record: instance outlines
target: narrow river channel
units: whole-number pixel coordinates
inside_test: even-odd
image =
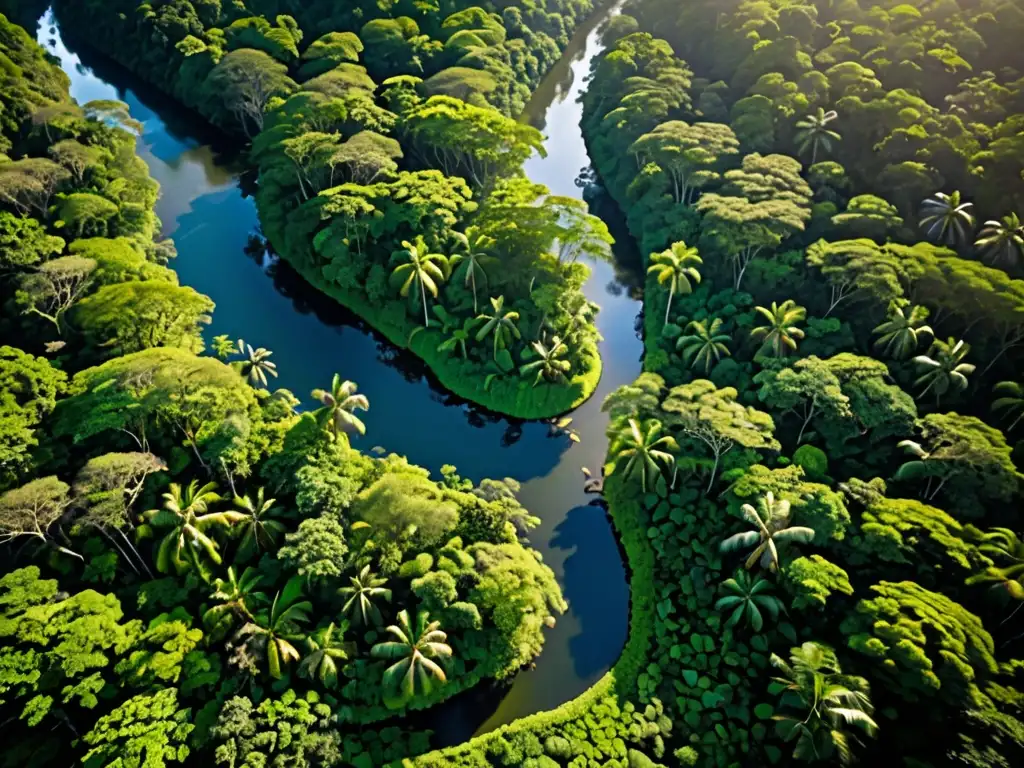
[[[444,715],[430,719],[440,745],[458,742],[528,714],[552,708],[572,698],[594,683],[616,660],[626,639],[629,599],[627,577],[607,515],[583,493],[582,466],[598,471],[606,453],[606,418],[599,408],[607,394],[639,374],[642,344],[635,331],[640,279],[626,265],[637,261],[624,245],[617,248],[617,263],[593,262],[586,293],[602,307],[598,317],[605,371],[596,394],[572,415],[581,443],[550,435],[547,424],[512,421],[478,410],[453,397],[430,382],[418,360],[376,337],[356,318],[308,286],[282,262],[248,246],[260,230],[255,208],[225,141],[196,118],[131,78],[130,74],[61,35],[57,19],[48,11],[39,24],[38,40],[58,59],[71,80],[71,94],[81,103],[100,98],[122,99],[143,127],[137,148],[163,190],[157,208],[166,236],[174,238],[179,255],[172,263],[182,282],[210,296],[217,305],[207,337],[223,333],[272,350],[281,376],[273,384],[288,388],[308,403],[311,389],[328,385],[335,371],[356,382],[372,403],[361,448],[382,446],[436,472],[446,463],[455,464],[465,478],[514,477],[522,483],[521,501],[543,521],[530,540],[557,574],[571,609],[549,633],[536,669],[520,673],[510,687],[472,691],[438,708]],[[596,28],[615,9],[613,3],[581,25],[562,58],[539,87],[523,117],[545,133],[547,158],[535,157],[527,164],[527,174],[559,195],[581,196],[574,180],[589,163],[580,130],[579,96],[592,59],[601,50]]]

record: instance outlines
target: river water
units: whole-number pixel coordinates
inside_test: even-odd
[[[361,448],[384,447],[436,472],[446,463],[455,464],[464,478],[513,477],[522,482],[521,500],[542,522],[530,539],[559,578],[570,609],[548,636],[535,670],[521,672],[510,686],[484,686],[442,705],[443,716],[430,719],[440,745],[455,743],[523,716],[555,707],[591,686],[616,660],[626,640],[629,598],[627,577],[611,526],[604,512],[583,493],[582,466],[598,471],[605,457],[607,419],[599,408],[606,395],[639,374],[642,345],[635,329],[640,305],[634,255],[623,242],[616,247],[616,263],[590,260],[592,275],[585,290],[602,307],[598,317],[604,372],[596,394],[571,415],[582,442],[573,445],[565,436],[551,436],[547,424],[514,421],[479,410],[446,393],[429,380],[420,361],[371,333],[358,319],[304,283],[286,264],[250,245],[260,228],[242,169],[229,160],[231,146],[199,120],[132,78],[130,74],[72,41],[67,46],[50,11],[40,20],[38,39],[58,59],[71,80],[71,94],[79,102],[112,98],[124,100],[143,127],[137,149],[163,190],[156,210],[180,254],[171,264],[184,284],[210,296],[217,304],[207,336],[226,334],[272,350],[281,376],[272,384],[290,389],[308,405],[312,388],[328,386],[335,371],[356,382],[371,404]],[[574,180],[589,164],[581,133],[579,95],[599,45],[595,26],[613,10],[604,10],[581,25],[562,58],[538,88],[522,119],[544,131],[547,158],[533,157],[526,165],[527,174],[559,195],[581,196]]]

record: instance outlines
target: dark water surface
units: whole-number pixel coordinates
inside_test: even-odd
[[[436,472],[448,462],[470,479],[511,476],[523,483],[522,502],[543,521],[530,539],[556,573],[571,609],[547,635],[547,643],[535,670],[521,672],[510,686],[483,688],[449,701],[431,720],[441,743],[455,743],[527,714],[553,708],[587,689],[616,661],[626,639],[629,596],[625,570],[607,517],[583,492],[582,466],[598,471],[606,451],[606,417],[599,410],[605,395],[639,374],[642,345],[635,330],[639,280],[628,266],[636,255],[617,247],[618,263],[591,262],[593,274],[585,290],[602,307],[598,317],[604,373],[596,394],[572,415],[582,443],[574,445],[564,436],[551,437],[547,424],[511,421],[469,406],[431,384],[420,361],[373,335],[358,319],[304,283],[283,262],[246,248],[259,226],[253,201],[243,191],[241,168],[225,158],[232,147],[200,121],[94,53],[66,48],[51,12],[40,21],[39,40],[60,62],[71,79],[71,95],[80,102],[113,97],[129,103],[132,116],[144,125],[137,149],[163,190],[156,210],[180,254],[171,264],[184,284],[210,296],[217,304],[207,338],[223,333],[272,350],[281,376],[272,384],[290,389],[308,405],[311,389],[328,386],[335,371],[356,382],[372,403],[360,448],[382,446]],[[547,158],[534,157],[527,165],[528,175],[560,195],[581,196],[574,180],[589,163],[580,131],[580,106],[576,101],[599,45],[594,27],[612,11],[604,10],[580,28],[563,57],[540,86],[523,117],[546,133]]]

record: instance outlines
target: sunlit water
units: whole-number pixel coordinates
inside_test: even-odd
[[[123,99],[143,126],[137,149],[163,190],[156,210],[180,254],[172,264],[182,283],[210,296],[217,304],[207,338],[224,333],[272,350],[281,376],[274,382],[308,401],[311,389],[328,385],[335,371],[356,382],[371,401],[361,448],[384,447],[436,472],[445,463],[455,464],[465,478],[514,477],[523,483],[521,499],[543,521],[530,540],[557,574],[571,609],[547,635],[547,643],[535,669],[520,673],[510,687],[482,687],[442,706],[443,716],[429,719],[441,743],[453,743],[527,714],[552,708],[587,689],[615,662],[627,637],[628,583],[615,538],[605,514],[583,492],[583,465],[597,472],[606,454],[606,418],[599,408],[606,394],[637,376],[643,347],[634,329],[640,306],[632,273],[606,262],[591,262],[593,273],[585,292],[602,307],[598,320],[605,371],[596,394],[572,415],[582,442],[574,445],[564,436],[551,437],[546,424],[517,422],[480,411],[448,395],[428,381],[420,361],[370,333],[359,320],[313,289],[271,256],[246,253],[247,242],[259,229],[254,203],[242,190],[240,172],[217,152],[231,145],[193,116],[134,80],[128,73],[73,42],[69,51],[50,12],[39,23],[39,41],[59,59],[70,78],[72,96],[81,103],[100,98]],[[523,117],[546,133],[547,158],[534,157],[527,165],[528,175],[560,195],[580,196],[575,179],[589,163],[580,131],[578,97],[599,43],[594,29],[605,10],[581,27],[563,57],[539,88]]]

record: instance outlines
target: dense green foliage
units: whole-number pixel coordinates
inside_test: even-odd
[[[938,4],[758,2],[718,5],[633,0],[611,21],[584,100],[584,129],[599,176],[649,258],[644,375],[606,400],[611,426],[604,495],[631,568],[630,639],[616,667],[577,700],[413,762],[422,767],[624,768],[832,763],[1011,766],[1024,762],[1022,474],[1018,471],[1024,296],[1021,225],[1021,72],[1012,68],[1024,17],[1014,0]],[[102,203],[104,155],[71,129],[81,117],[63,107],[21,123],[8,141],[44,147],[6,170],[1,255],[22,276],[9,305],[73,376],[12,347],[0,359],[24,386],[4,401],[4,539],[39,543],[37,564],[5,575],[1,630],[33,645],[29,655],[12,649],[2,707],[14,707],[16,741],[40,723],[85,723],[82,750],[96,764],[149,750],[171,761],[209,753],[225,764],[371,765],[424,751],[423,735],[347,728],[430,703],[485,676],[506,677],[539,651],[541,625],[562,606],[556,584],[515,533],[528,516],[507,494],[472,488],[449,472],[439,484],[397,456],[374,460],[350,450],[346,436],[369,403],[341,378],[316,393],[317,414],[295,417],[287,394],[266,392],[266,357],[224,340],[217,352],[244,355],[230,367],[195,355],[205,305],[182,299],[180,323],[160,324],[140,313],[130,330],[98,309],[97,291],[132,283],[125,296],[183,291],[158,268],[162,253]],[[522,413],[537,406],[531,391],[582,374],[576,324],[559,316],[584,279],[574,257],[603,247],[604,230],[569,201],[552,200],[517,173],[537,136],[506,119],[539,70],[509,76],[512,51],[544,51],[541,25],[510,2],[501,15],[429,4],[217,3],[151,3],[110,25],[111,39],[154,41],[129,64],[223,125],[251,135],[261,174],[261,211],[272,240],[312,280],[424,356],[444,353]],[[503,261],[501,290],[491,291],[490,260]],[[173,44],[179,68],[158,60]],[[229,506],[208,477],[237,496]],[[116,579],[126,594],[100,594]],[[69,137],[87,148],[55,147]]]
[[[74,104],[65,79],[27,34],[0,14],[0,60],[3,76],[0,226],[4,275],[0,297],[0,546],[7,561],[0,583],[0,704],[6,729],[2,764],[114,766],[213,765],[375,765],[428,749],[429,733],[383,723],[401,713],[430,706],[486,680],[508,678],[541,652],[544,631],[566,607],[554,575],[524,537],[539,522],[515,501],[516,481],[464,482],[452,469],[439,480],[395,454],[373,459],[351,448],[347,434],[366,431],[356,412],[371,406],[354,384],[339,377],[311,395],[323,407],[300,415],[292,392],[266,388],[278,373],[268,350],[218,337],[207,356],[200,332],[214,308],[211,299],[181,285],[164,262],[175,254],[169,242],[155,242],[157,186],[135,152],[133,127],[120,103]],[[292,27],[283,21],[274,29],[240,24],[233,34],[245,41],[258,33],[285,52]]]
[[[1020,682],[1020,551],[1017,533],[1024,480],[1013,461],[1024,302],[1012,216],[996,221],[1021,186],[1012,152],[1021,81],[1006,43],[1023,18],[1013,2],[968,8],[748,2],[731,7],[634,0],[604,30],[609,51],[597,60],[584,103],[583,129],[604,189],[621,205],[649,261],[645,375],[606,402],[612,421],[606,497],[634,568],[631,643],[606,683],[639,707],[656,699],[673,722],[664,762],[718,766],[806,761],[1010,766],[1024,759]],[[465,764],[505,764],[501,743],[522,743],[529,729],[564,736],[598,717],[598,692],[446,754]],[[938,194],[958,186],[994,219],[980,229],[961,194]],[[600,765],[614,754],[577,747],[573,764]]]
[[[398,346],[411,348],[448,389],[497,411],[525,418],[550,417],[571,409],[593,393],[601,372],[591,305],[580,290],[589,272],[577,257],[606,258],[611,240],[606,227],[577,200],[557,198],[522,177],[522,165],[533,152],[543,152],[539,132],[513,119],[566,43],[578,20],[592,9],[590,0],[556,0],[476,6],[465,3],[295,3],[264,0],[204,4],[123,1],[60,4],[61,18],[103,30],[88,41],[225,129],[253,138],[251,158],[259,171],[258,205],[263,228],[272,246],[312,284],[359,314]],[[77,198],[69,203],[70,228],[91,230],[105,227],[104,210]],[[509,315],[508,334],[490,334],[486,307],[502,301]],[[549,346],[559,348],[559,365],[545,367],[546,375],[530,375]]]

